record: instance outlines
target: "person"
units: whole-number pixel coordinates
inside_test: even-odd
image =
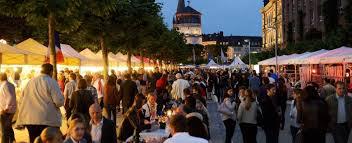
[[[295,143],[296,141],[296,136],[298,132],[301,125],[297,122],[297,106],[298,98],[301,98],[303,93],[302,89],[294,89],[293,92],[293,99],[291,105],[289,116],[291,120],[290,121],[290,130],[292,138],[292,143]]]
[[[192,136],[202,138],[208,140],[209,140],[209,136],[207,127],[206,126],[203,122],[201,118],[203,117],[200,114],[199,116],[201,117],[193,116],[188,116],[187,114],[187,132]]]
[[[103,102],[104,92],[103,94],[104,90],[103,92],[104,86],[103,88],[104,84],[104,80],[102,79],[100,74],[99,73],[95,73],[94,76],[93,85],[97,91],[97,96],[99,105],[103,107]]]
[[[134,135],[134,139],[138,140],[139,138],[139,133],[144,129],[143,125],[143,121],[141,117],[141,109],[142,107],[145,103],[145,96],[142,94],[137,94],[135,98],[134,97],[134,102],[132,106],[126,113],[123,119],[120,128],[119,126],[117,137],[119,141],[125,141],[130,137]]]
[[[198,86],[193,86],[192,89],[192,96],[196,99],[200,101],[201,101],[204,106],[207,106],[205,97],[202,96],[200,92],[201,92],[200,87]]]
[[[328,106],[326,102],[322,99],[319,96],[317,89],[313,86],[309,85],[303,89],[303,96],[298,98],[297,107],[297,120],[300,125],[301,123],[302,135],[304,143],[314,142],[315,143],[325,143],[326,134],[327,128],[329,121]]]
[[[71,98],[69,105],[69,107],[66,114],[67,114],[67,118],[71,117],[72,114],[79,113],[83,115],[85,120],[88,121],[90,120],[89,115],[89,108],[94,102],[94,98],[89,90],[85,90],[87,89],[87,83],[85,79],[80,79],[78,82],[77,89],[79,90],[74,91]]]
[[[186,97],[185,96],[183,93],[184,89],[189,88],[190,86],[189,82],[186,80],[182,79],[182,75],[179,73],[176,74],[176,79],[177,79],[172,85],[171,96],[172,94],[173,99],[177,99],[176,100],[180,99],[185,100]]]
[[[226,129],[226,134],[225,143],[231,143],[232,138],[234,134],[236,123],[235,116],[236,118],[235,108],[236,104],[235,100],[233,96],[234,96],[233,89],[229,88],[231,89],[228,89],[224,97],[223,105],[225,109],[229,111],[227,112],[222,112],[220,111],[222,119]]]
[[[287,103],[288,96],[287,87],[285,84],[285,79],[280,77],[277,81],[278,84],[276,93],[278,105],[279,105],[281,109],[280,112],[281,110],[281,116],[282,114],[281,119],[280,126],[281,130],[283,130],[285,126],[285,119]]]
[[[205,139],[191,136],[187,131],[187,120],[185,116],[184,115],[176,114],[171,117],[169,124],[170,130],[172,137],[166,140],[164,143],[207,143],[209,142]]]
[[[106,118],[110,119],[108,120],[113,120],[116,125],[116,108],[118,104],[118,91],[116,87],[116,81],[115,77],[113,77],[109,76],[107,81],[104,87],[104,110],[106,114]]]
[[[159,78],[156,82],[156,89],[158,94],[159,94],[163,91],[161,90],[165,90],[167,85],[167,75],[165,74],[163,74],[160,79]]]
[[[86,75],[84,77],[85,81],[86,79],[87,86],[87,90],[89,90],[94,98],[95,103],[98,103],[98,96],[97,89],[91,84],[92,82],[92,76]]]
[[[255,70],[253,70],[251,76],[250,78],[249,76],[249,89],[251,89],[256,96],[259,92],[260,84],[260,79],[259,79]]]
[[[69,108],[70,99],[71,99],[73,93],[76,89],[77,84],[76,81],[76,74],[74,73],[70,73],[69,76],[69,81],[70,82],[66,83],[64,91],[64,95],[65,101],[64,106],[66,110]],[[67,120],[69,118],[68,114],[67,116]]]
[[[51,127],[47,127],[49,128],[45,128],[42,133],[41,133],[39,137],[36,138],[35,143],[62,143],[63,141],[63,136],[59,128]]]
[[[332,133],[335,143],[347,143],[352,125],[352,97],[348,96],[346,92],[346,88],[344,83],[340,81],[339,81],[337,82],[336,83],[336,93],[335,95],[331,95],[326,98],[326,101],[328,105],[330,118],[329,127],[331,129]]]
[[[270,82],[268,83],[272,84],[275,84],[276,80],[272,77],[273,74],[272,73],[268,73],[268,76],[267,76]],[[275,75],[275,74],[274,73],[274,75]]]
[[[261,106],[263,117],[263,127],[266,138],[266,142],[269,143],[278,143],[279,132],[281,119],[281,109],[277,104],[276,89],[275,85],[271,84],[268,84],[266,88],[267,92],[267,94],[263,99]]]
[[[0,76],[0,82],[1,80],[0,87],[0,128],[1,142],[4,143],[14,142],[15,140],[14,132],[12,128],[12,120],[14,115],[16,111],[16,98],[15,87],[12,83],[8,82],[6,73],[1,73]]]
[[[65,86],[65,77],[63,72],[60,72],[58,75],[58,83],[60,88],[62,92],[64,92]]]
[[[336,93],[336,90],[334,86],[330,84],[330,79],[326,78],[324,78],[324,84],[320,91],[320,96],[322,99],[326,99],[328,96],[333,95]]]
[[[266,97],[267,93],[266,87],[270,82],[269,78],[267,77],[262,77],[262,85],[259,90],[259,94],[256,96],[258,103],[259,101],[260,106],[263,101],[264,97]]]
[[[257,111],[258,109],[256,101],[251,90],[249,89],[248,88],[245,92],[245,97],[244,102],[243,102],[240,104],[237,116],[241,130],[242,135],[244,143],[256,143],[257,127]]]
[[[91,119],[89,126],[90,124],[90,133],[92,137],[92,142],[95,143],[104,143],[108,142],[113,143],[117,143],[117,139],[115,125],[112,120],[107,119],[102,116],[102,111],[101,107],[97,104],[92,104],[89,109],[89,112]]]
[[[84,139],[85,128],[85,124],[83,120],[78,118],[74,119],[69,122],[68,134],[67,132],[66,138],[63,143],[87,143],[87,140]]]
[[[155,121],[157,117],[157,108],[156,97],[153,93],[149,93],[147,99],[147,103],[145,103],[142,107],[143,120],[144,125],[151,126]]]
[[[22,102],[19,107],[18,117],[16,122],[17,126],[25,126],[28,130],[30,141],[32,143],[35,139],[47,126],[54,127],[60,127],[62,122],[62,116],[59,108],[64,105],[64,98],[62,94],[58,84],[55,80],[51,78],[53,73],[53,66],[50,64],[43,64],[41,67],[41,74],[29,81],[27,85],[22,92],[22,98],[23,96]]]
[[[136,83],[131,80],[131,78],[130,74],[126,74],[125,77],[126,80],[122,83],[119,94],[118,102],[116,103],[120,103],[121,99],[122,101],[122,107],[123,113],[126,113],[128,109],[132,106],[135,96],[138,92],[137,86]],[[119,107],[119,104],[118,105]]]

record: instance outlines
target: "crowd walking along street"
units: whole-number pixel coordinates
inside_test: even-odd
[[[352,143],[352,0],[256,0],[225,0],[221,1],[201,0],[116,0],[94,1],[60,0],[0,0],[0,143]]]

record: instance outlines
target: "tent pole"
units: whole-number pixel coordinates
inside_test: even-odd
[[[294,64],[294,72],[295,76],[294,81],[296,84],[297,80],[297,66],[298,65]]]

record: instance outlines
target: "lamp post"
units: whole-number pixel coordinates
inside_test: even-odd
[[[278,23],[277,19],[278,15],[278,1],[280,0],[276,0],[275,3],[275,58],[276,72],[277,76],[279,76],[278,57]]]
[[[249,69],[251,69],[251,54],[250,56],[251,50],[251,43],[249,39],[246,39],[243,41],[248,42],[248,48],[249,62]]]

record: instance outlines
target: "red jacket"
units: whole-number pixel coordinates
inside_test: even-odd
[[[166,89],[167,83],[167,79],[165,78],[159,78],[161,79],[157,80],[156,84],[156,88],[159,89]]]

